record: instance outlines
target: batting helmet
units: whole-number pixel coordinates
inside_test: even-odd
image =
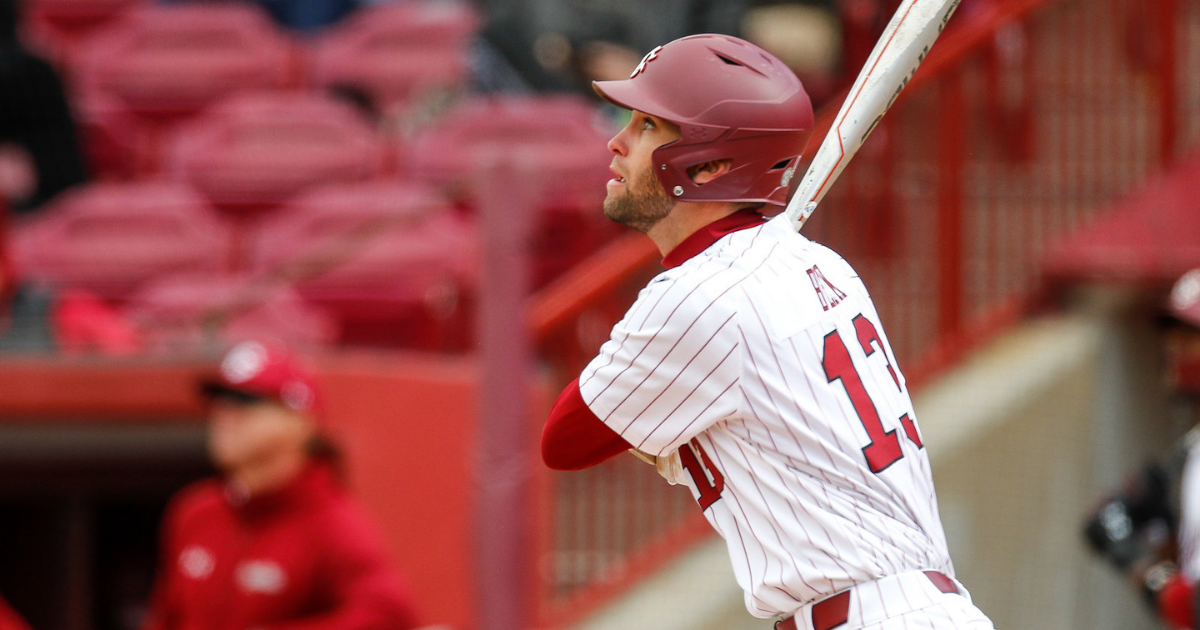
[[[750,202],[786,206],[787,188],[814,127],[811,101],[796,75],[777,58],[751,43],[731,36],[707,34],[681,38],[654,49],[643,58],[628,80],[593,82],[596,93],[615,105],[668,120],[681,128],[681,139],[658,148],[652,155],[660,183],[676,198],[689,201]],[[721,158],[733,160],[730,172],[702,186],[695,184],[686,172],[689,167]]]

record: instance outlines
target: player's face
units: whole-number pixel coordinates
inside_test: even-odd
[[[608,182],[604,210],[606,216],[613,221],[645,233],[669,214],[676,203],[663,188],[654,171],[652,156],[654,150],[681,137],[679,127],[667,121],[634,110],[630,123],[608,142],[608,147],[615,154],[610,167],[616,177]]]
[[[280,403],[268,400],[261,400],[250,402],[233,400],[217,397],[211,401],[209,412],[208,452],[214,465],[223,472],[232,473],[261,464],[282,455],[303,452],[316,429],[311,420]]]

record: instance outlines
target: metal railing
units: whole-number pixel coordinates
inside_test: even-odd
[[[866,280],[910,385],[914,387],[1023,314],[1038,292],[1038,272],[1043,250],[1193,146],[1200,135],[1200,3],[1175,0],[995,0],[953,22],[900,99],[832,189],[803,233],[841,253]],[[665,485],[649,466],[621,457],[586,472],[551,475],[540,562],[539,620],[552,628],[574,621],[701,536],[708,527],[686,490]],[[534,297],[530,310],[534,335],[559,384],[579,374],[648,278],[659,270],[657,251],[645,236],[630,234]],[[840,99],[819,114],[813,148],[829,126]]]

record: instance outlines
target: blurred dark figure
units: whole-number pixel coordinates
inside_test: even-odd
[[[361,3],[357,0],[252,0],[267,10],[277,23],[293,31],[309,34],[316,34],[338,21],[358,8]]]
[[[1167,626],[1175,630],[1195,630],[1200,606],[1200,493],[1200,271],[1199,267],[1182,276],[1173,289],[1163,321],[1167,366],[1167,380],[1175,392],[1188,402],[1196,424],[1165,458],[1145,465],[1127,478],[1123,487],[1100,501],[1084,521],[1084,537],[1093,550],[1126,578]]]
[[[819,108],[843,86],[842,77],[845,73],[843,61],[843,25],[835,0],[810,0],[796,1],[756,0],[742,21],[742,36],[760,46],[780,59],[800,78],[815,107]]]
[[[688,34],[703,33],[740,34],[741,22],[747,6],[746,0],[611,0],[604,2],[581,0],[479,0],[479,5],[487,16],[484,38],[523,78],[533,89],[541,91],[580,91],[591,95],[590,81],[626,78],[642,57],[654,47]]]
[[[62,190],[85,181],[84,163],[75,127],[60,79],[50,64],[26,50],[18,39],[19,0],[0,0],[0,171],[11,174],[24,172],[27,186],[7,187],[7,193],[14,196],[8,199],[10,209],[19,213],[33,210]]]

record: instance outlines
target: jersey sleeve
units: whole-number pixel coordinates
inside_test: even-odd
[[[582,400],[577,380],[569,384],[559,396],[543,429],[541,445],[543,461],[549,467],[556,470],[578,470],[598,464],[632,447],[595,416]]]
[[[602,421],[634,447],[654,455],[666,455],[717,422],[737,413],[740,404],[741,340],[737,318],[738,288],[724,285],[719,274],[705,278],[660,276],[645,289],[623,319],[613,329],[610,338],[580,376],[580,391],[586,405]]]

